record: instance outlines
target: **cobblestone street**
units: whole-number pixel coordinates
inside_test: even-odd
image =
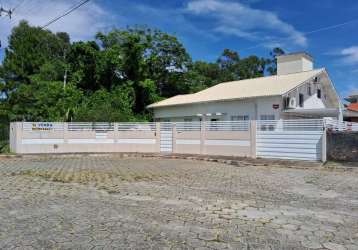
[[[358,168],[345,171],[339,169],[317,168],[309,169],[272,166],[254,166],[238,167],[215,162],[173,159],[139,158],[112,156],[75,156],[71,157],[32,157],[0,159],[0,249],[205,249],[307,249],[358,250]]]

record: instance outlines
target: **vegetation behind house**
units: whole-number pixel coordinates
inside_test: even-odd
[[[23,20],[12,32],[9,38],[9,45],[5,51],[5,57],[0,69],[0,150],[6,147],[9,122],[14,121],[120,121],[139,121],[151,119],[151,114],[145,107],[149,104],[171,96],[196,92],[221,82],[258,77],[276,73],[275,55],[284,53],[279,47],[272,51],[269,58],[261,58],[253,55],[242,59],[238,53],[226,48],[215,62],[193,61],[184,47],[176,37],[161,31],[144,27],[129,27],[125,29],[114,29],[106,34],[98,33],[94,40],[71,42],[68,33],[55,33],[32,26]]]

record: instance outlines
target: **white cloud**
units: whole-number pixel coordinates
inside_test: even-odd
[[[343,60],[345,63],[352,64],[358,64],[358,46],[353,46],[341,50],[340,55],[343,56]]]
[[[84,5],[70,14],[48,27],[52,31],[56,32],[61,31],[69,33],[72,40],[89,39],[93,38],[95,33],[105,28],[112,19],[111,15],[100,6],[93,1],[88,2],[90,3]],[[47,1],[39,0],[27,0],[13,12],[13,17],[10,21],[7,17],[2,17],[0,20],[0,38],[5,46],[7,45],[7,38],[11,32],[11,29],[18,24],[20,20],[27,20],[31,25],[42,26],[52,19],[62,14],[73,6],[78,1],[66,0]],[[10,8],[16,6],[18,1],[11,1],[12,5],[7,4],[6,8]]]
[[[275,42],[275,40],[284,38],[290,40],[290,43],[300,46],[307,46],[307,40],[305,36],[291,25],[281,20],[275,13],[268,11],[256,9],[253,8],[248,5],[238,2],[234,2],[214,0],[193,0],[187,4],[187,12],[204,17],[209,17],[213,18],[215,22],[213,30],[220,33],[233,35],[255,41],[269,41],[270,43]],[[269,32],[270,37],[266,36]]]

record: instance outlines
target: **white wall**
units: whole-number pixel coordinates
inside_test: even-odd
[[[251,120],[259,119],[261,115],[275,115],[275,119],[280,119],[280,110],[282,107],[282,97],[262,97],[262,98],[233,101],[221,101],[215,102],[175,106],[158,108],[154,109],[154,114],[155,118],[160,120],[169,119],[169,121],[177,122],[184,121],[185,118],[191,118],[195,121],[199,121],[197,114],[203,114],[202,120],[218,119],[221,120],[231,120],[231,116],[241,116],[248,115]],[[220,113],[225,114],[220,116],[213,115],[211,116],[204,116],[209,113],[211,114]],[[280,105],[279,109],[274,109],[272,104],[278,104]]]
[[[277,69],[277,73],[278,75],[282,75],[301,72],[306,71],[313,70],[313,62],[305,57],[299,54],[295,55],[290,55],[282,56],[277,59],[278,60]]]
[[[309,82],[307,83],[302,85],[296,89],[293,90],[289,92],[287,96],[290,97],[295,97],[297,105],[296,109],[320,109],[325,108],[328,106],[326,96],[327,96],[326,89],[327,88],[323,88],[322,83],[313,83]],[[304,96],[304,103],[303,107],[299,107],[299,94],[303,94]],[[317,98],[317,90],[320,89],[321,91],[321,98]],[[308,89],[310,85],[311,89],[311,95],[309,95]]]

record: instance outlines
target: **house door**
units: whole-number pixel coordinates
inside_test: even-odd
[[[173,147],[173,124],[169,122],[162,122],[160,126],[160,151],[164,153],[172,153]]]

